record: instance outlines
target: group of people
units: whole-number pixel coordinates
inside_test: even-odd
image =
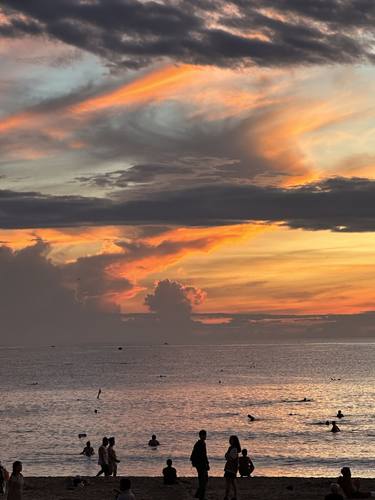
[[[236,434],[229,437],[229,446],[225,456],[224,479],[225,477],[225,495],[224,500],[229,500],[231,490],[233,494],[232,500],[237,500],[237,487],[236,482],[237,472],[242,477],[249,477],[254,470],[254,464],[248,456],[246,449],[241,450],[240,442]],[[207,432],[203,428],[199,433],[199,439],[194,446],[190,458],[192,466],[196,468],[198,477],[198,488],[194,496],[200,500],[205,500],[206,491],[208,479],[208,472],[210,469],[207,453],[206,444]],[[238,456],[241,452],[242,456]]]
[[[375,492],[365,491],[360,491],[360,483],[359,479],[353,479],[351,473],[350,467],[343,467],[341,470],[341,474],[338,479],[337,483],[332,483],[330,489],[330,493],[326,495],[325,500],[344,500],[344,498],[351,499],[363,499],[373,497],[375,496]]]
[[[108,437],[103,437],[101,445],[98,450],[98,464],[100,467],[100,469],[96,476],[99,477],[102,473],[106,477],[112,476],[115,477],[117,476],[117,464],[121,461],[117,459],[115,448],[115,437],[106,438]],[[81,453],[87,456],[91,456],[95,453],[91,446],[90,442],[87,442],[85,448]]]

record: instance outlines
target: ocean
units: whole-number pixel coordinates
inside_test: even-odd
[[[96,346],[15,348],[0,348],[1,397],[0,412],[1,461],[9,467],[15,459],[23,460],[25,476],[94,475],[98,469],[96,457],[88,459],[79,454],[88,439],[97,450],[103,436],[115,436],[120,475],[159,475],[167,458],[172,458],[180,476],[195,474],[188,459],[200,428],[208,430],[207,448],[211,466],[210,475],[219,476],[223,475],[224,457],[230,434],[236,434],[254,462],[256,475],[279,476],[338,476],[341,466],[350,465],[355,476],[373,477],[375,428],[375,413],[374,408],[375,344],[336,343],[331,344],[246,345],[226,346],[174,346],[170,345],[143,347]],[[333,435],[323,423],[327,420],[337,420],[341,432]],[[148,442],[154,432],[161,444],[157,449],[149,449]],[[345,416],[340,422],[334,417],[340,408]],[[257,417],[254,422],[248,422],[248,413]],[[78,438],[79,433],[87,433],[87,438]],[[99,387],[103,393],[97,400]]]

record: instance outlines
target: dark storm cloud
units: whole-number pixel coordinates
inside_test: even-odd
[[[367,179],[353,178],[333,178],[317,183],[294,188],[265,187],[249,185],[222,185],[204,186],[194,189],[177,189],[173,191],[156,192],[148,191],[138,192],[138,198],[126,200],[126,191],[118,192],[115,198],[88,198],[76,196],[54,196],[31,192],[0,191],[0,228],[69,227],[81,225],[132,224],[164,224],[207,225],[230,224],[248,221],[264,221],[286,223],[289,227],[313,230],[328,229],[335,231],[375,231],[375,181]]]
[[[261,66],[348,62],[373,59],[372,46],[374,35],[375,8],[371,0],[280,0],[235,0],[224,2],[216,0],[182,0],[174,2],[143,2],[135,0],[98,0],[94,2],[85,2],[77,0],[55,0],[52,4],[41,0],[4,0],[3,5],[10,23],[0,25],[0,31],[4,36],[45,35],[99,55],[114,63],[137,68],[163,58],[195,64],[213,64],[221,66],[235,66],[245,64],[257,64]],[[251,34],[262,34],[258,38]]]

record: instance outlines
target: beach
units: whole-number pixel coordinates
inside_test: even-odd
[[[329,478],[260,477],[252,478],[238,478],[239,499],[295,500],[311,500],[322,499],[329,491],[329,485],[337,479]],[[114,488],[118,488],[119,479],[90,478],[88,485],[82,488],[77,487],[73,490],[67,489],[67,478],[58,477],[25,478],[25,484],[29,487],[24,493],[24,500],[102,500],[115,499]],[[133,492],[138,500],[186,500],[194,497],[197,482],[195,478],[188,477],[180,478],[177,485],[169,486],[164,486],[161,477],[131,477]],[[209,478],[209,484],[206,496],[208,500],[221,500],[224,495],[224,478]],[[361,490],[375,490],[375,479],[361,479]]]

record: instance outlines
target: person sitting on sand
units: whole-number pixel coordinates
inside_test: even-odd
[[[80,454],[83,455],[87,456],[85,457],[90,457],[94,455],[95,453],[93,448],[91,445],[90,441],[88,441],[87,440],[86,445],[83,450]]]
[[[326,495],[324,500],[344,500],[344,498],[339,492],[340,488],[338,484],[336,483],[332,483],[330,486],[330,493]]]
[[[150,441],[149,440],[148,446],[152,447],[156,447],[160,445],[159,441],[156,439],[156,435],[154,434],[153,434]]]
[[[340,432],[340,428],[337,425],[335,421],[332,421],[332,429],[331,427],[330,432],[335,433],[336,433]]]
[[[7,500],[22,500],[22,494],[24,486],[24,479],[22,473],[22,463],[19,461],[14,461],[12,468],[12,473],[9,479],[8,484],[8,491]]]
[[[134,494],[131,490],[131,483],[130,479],[126,478],[121,478],[120,483],[120,491],[116,490],[117,496],[116,495],[116,500],[136,500],[136,498]]]
[[[109,444],[108,449],[108,459],[109,471],[109,475],[113,475],[113,477],[117,477],[117,464],[121,462],[117,458],[116,452],[114,448],[115,444],[115,438],[111,436],[108,440]]]
[[[241,477],[250,477],[255,468],[253,463],[250,458],[247,454],[247,449],[243,449],[242,452],[242,456],[239,457],[239,473]]]
[[[164,484],[167,485],[171,485],[176,483],[177,481],[177,473],[176,469],[172,466],[172,461],[173,460],[169,459],[166,462],[167,466],[162,471],[164,479]]]
[[[341,419],[342,418],[344,417],[344,414],[342,414],[341,410],[338,410],[337,414],[337,418]]]
[[[358,479],[353,480],[351,476],[351,471],[349,467],[344,467],[340,470],[342,475],[338,478],[338,483],[347,498],[351,499],[352,498],[368,498],[372,496],[372,493],[370,492],[359,491],[360,484]]]

